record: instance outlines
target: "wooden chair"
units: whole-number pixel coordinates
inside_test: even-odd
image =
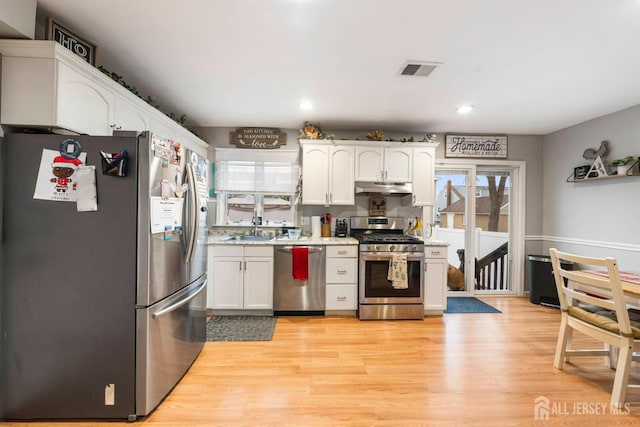
[[[572,357],[587,356],[604,356],[608,362],[609,366],[616,369],[611,398],[611,405],[620,408],[624,405],[627,390],[631,388],[640,388],[640,385],[628,385],[629,373],[634,351],[640,350],[640,323],[631,321],[628,313],[617,264],[616,258],[592,258],[565,253],[552,248],[550,252],[555,280],[561,307],[561,322],[554,361],[554,367],[562,371],[564,362]],[[573,349],[571,343],[573,329],[603,342],[605,346],[598,349]],[[608,270],[608,277],[584,272],[584,268],[591,269]],[[579,264],[579,268],[568,270],[562,268],[561,260]],[[614,348],[618,350],[617,363],[613,352]]]

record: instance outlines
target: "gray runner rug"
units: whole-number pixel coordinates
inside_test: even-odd
[[[270,341],[272,338],[277,318],[270,316],[254,316],[235,315],[231,316],[214,316],[206,323],[206,331],[207,341]]]

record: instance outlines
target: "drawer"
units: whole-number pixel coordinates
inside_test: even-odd
[[[326,248],[326,258],[357,258],[358,254],[358,245],[343,246],[339,246],[327,245]]]
[[[428,258],[446,258],[447,256],[447,247],[445,246],[425,246],[425,257]]]
[[[351,258],[326,258],[326,283],[357,283],[357,259]]]
[[[272,257],[274,253],[273,246],[267,245],[266,246],[260,245],[261,246],[255,245],[248,245],[244,247],[244,255],[250,257]]]
[[[214,257],[242,257],[244,253],[243,247],[239,245],[214,245]]]
[[[339,285],[327,284],[326,289],[326,310],[357,310],[357,288],[355,284],[347,285]]]

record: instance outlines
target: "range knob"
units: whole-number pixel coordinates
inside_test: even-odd
[[[389,246],[389,251],[391,251],[392,252],[396,250],[397,246],[392,244],[390,245]]]

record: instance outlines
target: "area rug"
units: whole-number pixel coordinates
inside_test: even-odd
[[[206,331],[207,341],[269,341],[272,339],[277,318],[270,316],[243,316],[236,315],[232,316],[214,316],[206,323]]]
[[[447,297],[447,308],[443,313],[501,313],[501,311],[482,301],[474,297]]]

